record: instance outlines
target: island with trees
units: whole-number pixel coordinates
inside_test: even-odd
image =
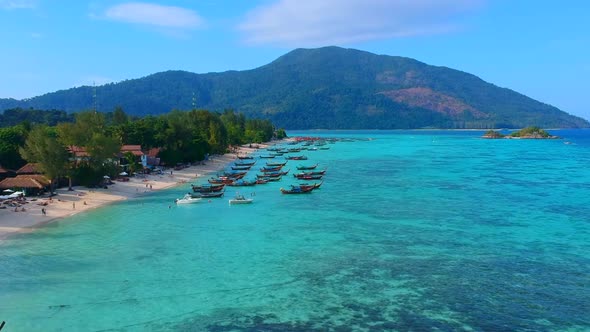
[[[556,139],[560,137],[555,136],[540,128],[535,126],[531,126],[519,130],[506,135],[496,130],[490,130],[485,133],[481,138],[492,139],[498,139],[502,138],[509,139]]]

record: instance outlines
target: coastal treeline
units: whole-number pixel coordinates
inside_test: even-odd
[[[7,169],[18,169],[28,162],[37,164],[37,168],[53,181],[62,178],[68,178],[78,184],[89,185],[97,184],[105,175],[116,176],[121,170],[116,162],[123,158],[130,160],[134,159],[132,154],[120,155],[122,145],[140,145],[143,151],[155,150],[161,163],[166,166],[174,166],[181,163],[190,163],[203,160],[210,154],[220,154],[230,151],[232,145],[270,141],[273,137],[280,138],[286,137],[284,130],[276,130],[270,120],[248,119],[243,115],[230,110],[219,113],[202,110],[181,111],[175,110],[166,114],[136,118],[129,117],[121,108],[117,108],[108,114],[91,111],[74,113],[72,121],[59,122],[53,125],[50,121],[44,122],[47,116],[33,117],[16,125],[0,128],[0,166]],[[135,171],[137,162],[128,162],[131,171]]]

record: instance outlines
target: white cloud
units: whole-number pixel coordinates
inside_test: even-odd
[[[16,9],[32,9],[36,8],[37,4],[36,1],[32,0],[0,0],[0,8],[9,10]]]
[[[112,20],[130,23],[159,26],[160,27],[182,29],[188,29],[200,27],[204,24],[204,20],[195,12],[191,10],[179,7],[171,6],[164,6],[155,4],[135,2],[131,2],[113,6],[107,9],[105,13],[105,17]]]
[[[459,25],[455,20],[460,15],[478,8],[484,0],[320,0],[280,0],[272,4],[259,7],[248,13],[245,20],[238,28],[245,33],[245,41],[252,44],[270,44],[294,47],[343,44],[373,40],[435,34],[445,33],[458,29]]]

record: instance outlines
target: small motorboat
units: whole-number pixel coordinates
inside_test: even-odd
[[[232,199],[229,199],[229,203],[230,205],[239,204],[249,204],[253,202],[253,198],[247,198],[244,196],[239,194],[235,194],[237,195]]]
[[[202,201],[202,198],[195,198],[193,197],[189,194],[185,194],[185,196],[184,197],[180,199],[176,199],[175,202],[177,204],[187,204],[196,203]]]

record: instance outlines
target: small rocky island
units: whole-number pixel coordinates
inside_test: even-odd
[[[546,131],[538,127],[527,127],[509,134],[505,135],[495,130],[490,130],[485,133],[481,138],[494,139],[504,138],[509,139],[556,139],[560,137],[554,136],[550,134]]]

